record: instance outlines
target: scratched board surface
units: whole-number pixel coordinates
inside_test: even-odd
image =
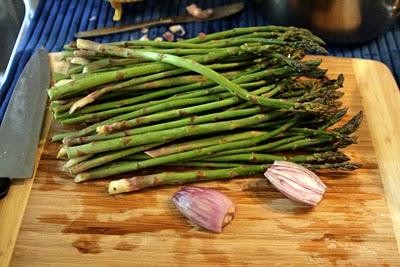
[[[321,177],[328,187],[326,196],[317,208],[311,209],[287,199],[259,176],[222,182],[208,182],[200,185],[218,189],[231,198],[238,208],[236,218],[224,230],[223,234],[213,234],[194,227],[176,211],[170,198],[179,187],[162,187],[131,194],[109,196],[106,191],[108,180],[74,184],[69,176],[60,170],[62,163],[55,158],[59,145],[48,142],[44,149],[11,262],[11,266],[56,266],[60,265],[77,266],[84,264],[115,266],[199,266],[212,264],[231,266],[235,265],[260,266],[270,264],[287,266],[309,264],[322,265],[399,265],[400,261],[391,218],[388,209],[369,130],[368,122],[365,118],[358,132],[359,142],[343,151],[355,161],[363,164],[362,168],[353,172],[321,172]],[[334,77],[341,73],[345,74],[344,90],[346,94],[342,101],[350,108],[347,119],[363,108],[352,60],[326,57],[323,65],[329,69],[329,76]],[[53,122],[51,133],[57,131],[60,127]]]

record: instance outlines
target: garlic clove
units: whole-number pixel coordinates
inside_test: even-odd
[[[195,224],[200,226],[213,232],[220,233],[222,232],[224,226],[230,223],[233,219],[235,215],[235,207],[232,202],[227,196],[216,190],[207,188],[197,187],[189,186],[191,187],[184,187],[173,195],[173,201],[178,210],[186,217]]]
[[[315,173],[298,164],[285,161],[275,161],[273,165],[265,171],[265,176],[279,191],[292,200],[310,205],[315,206],[321,201],[326,191],[326,186]]]

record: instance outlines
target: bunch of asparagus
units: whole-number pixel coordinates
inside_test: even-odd
[[[150,41],[131,41],[103,44],[80,39],[65,46],[64,59],[71,63],[67,73],[57,76],[62,80],[47,91],[51,101],[50,107],[56,120],[63,125],[77,125],[79,129],[54,135],[53,140],[64,142],[57,157],[67,159],[64,168],[79,182],[107,177],[118,178],[125,173],[158,166],[176,166],[183,167],[180,172],[157,172],[157,168],[151,169],[155,174],[115,180],[110,183],[109,192],[113,194],[138,190],[157,185],[184,183],[203,180],[228,179],[264,172],[274,160],[287,160],[300,163],[311,169],[336,169],[351,170],[357,168],[356,164],[348,162],[349,158],[337,150],[354,143],[356,139],[352,134],[359,127],[362,117],[361,112],[338,129],[331,127],[343,118],[347,110],[341,107],[339,99],[343,94],[339,89],[343,83],[342,74],[333,80],[326,77],[326,70],[319,68],[321,60],[303,60],[305,53],[326,53],[323,41],[306,30],[292,27],[270,26],[262,26],[234,29],[176,42]]]

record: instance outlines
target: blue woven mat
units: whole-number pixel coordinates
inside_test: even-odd
[[[178,0],[167,1],[153,0],[148,0],[134,4],[124,6],[124,14],[121,22],[112,22],[113,10],[108,2],[101,0],[58,0],[50,1],[41,0],[38,6],[32,22],[27,33],[23,38],[14,61],[12,62],[10,74],[6,79],[0,91],[0,121],[1,121],[18,77],[30,56],[38,47],[43,46],[52,52],[61,50],[64,44],[73,40],[75,32],[110,26],[137,22],[185,13],[185,7],[194,1]],[[336,56],[366,58],[382,61],[391,69],[398,83],[400,79],[400,28],[398,22],[392,30],[379,38],[363,45],[345,48],[333,47],[327,47],[331,54]],[[239,14],[222,20],[207,22],[185,24],[186,33],[186,39],[195,36],[200,32],[209,33],[233,28],[268,24],[251,1],[246,1],[245,10]],[[129,33],[124,33],[93,39],[99,42],[109,42],[141,38],[142,34],[137,31]],[[222,0],[208,1],[195,1],[201,7],[220,6],[237,2],[237,0]],[[166,26],[152,27],[148,33],[150,38],[155,38],[167,30]]]

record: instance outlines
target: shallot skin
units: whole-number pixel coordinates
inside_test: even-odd
[[[221,233],[224,226],[228,224],[234,218],[235,212],[235,208],[231,200],[227,196],[216,190],[212,189],[192,186],[184,187],[173,195],[173,202],[179,211],[192,222],[208,230],[217,233]]]

